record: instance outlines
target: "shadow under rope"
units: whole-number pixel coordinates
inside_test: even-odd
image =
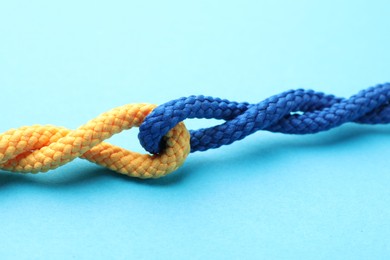
[[[206,157],[191,160],[191,153],[182,168],[171,174],[162,178],[145,180],[134,178],[119,174],[107,169],[94,165],[79,172],[69,169],[64,170],[59,174],[56,173],[56,177],[50,176],[51,172],[36,175],[5,172],[0,170],[0,190],[6,186],[15,185],[29,185],[50,188],[73,188],[76,186],[88,185],[116,179],[142,185],[155,186],[167,186],[179,183],[188,178],[196,173],[205,172],[221,167],[229,167],[235,164],[247,164],[259,166],[259,167],[274,157],[278,157],[278,160],[283,161],[283,155],[287,152],[295,151],[298,149],[323,149],[333,146],[339,146],[361,142],[362,137],[385,136],[390,137],[390,126],[371,126],[351,124],[347,124],[339,128],[314,135],[307,135],[296,138],[283,138],[279,140],[276,138],[266,142],[261,137],[261,133],[256,133],[258,136],[255,141],[245,145],[245,151],[241,148],[239,152],[235,153],[230,152],[222,156]],[[202,163],[197,160],[202,159]]]

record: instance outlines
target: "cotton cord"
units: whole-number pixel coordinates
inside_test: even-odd
[[[104,113],[75,130],[49,125],[37,125],[20,127],[0,134],[0,170],[27,173],[47,172],[80,157],[119,173],[138,178],[156,178],[167,175],[180,167],[190,152],[204,151],[230,144],[260,130],[290,134],[309,134],[327,130],[349,122],[364,124],[390,124],[390,83],[385,83],[363,90],[347,99],[309,90],[300,89],[287,91],[254,104],[204,96],[189,96],[170,101],[157,107],[151,104],[130,104],[116,108]],[[139,138],[141,144],[150,154],[139,154],[104,142],[107,138],[133,127],[140,127]],[[188,118],[222,119],[224,123],[208,128],[188,131],[182,121]]]
[[[33,173],[44,172],[54,169],[71,161],[78,157],[83,158],[117,172],[134,177],[145,178],[155,178],[163,176],[175,170],[182,165],[190,150],[189,142],[190,136],[183,123],[178,124],[167,133],[164,138],[166,148],[162,153],[154,155],[135,153],[102,141],[124,130],[139,126],[147,115],[154,109],[156,105],[144,104],[131,104],[116,108],[99,116],[73,131],[65,128],[47,125],[43,126],[37,125],[10,130],[0,135],[0,169],[10,171],[25,173],[29,172]]]
[[[364,124],[384,124],[390,122],[390,84],[386,83],[361,91],[348,99],[340,98],[311,90],[300,89],[287,91],[273,96],[255,104],[233,102],[225,99],[201,96],[189,96],[170,101],[157,107],[145,119],[144,123],[140,126],[139,139],[142,146],[151,153],[158,153],[164,149],[164,143],[161,138],[173,127],[178,123],[188,118],[224,119],[224,123],[213,127],[195,130],[190,130],[191,140],[191,152],[204,151],[232,143],[260,130],[290,134],[310,134],[328,130],[348,122]]]

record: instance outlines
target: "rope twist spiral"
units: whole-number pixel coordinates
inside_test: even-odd
[[[145,122],[140,127],[139,138],[142,145],[146,150],[152,153],[158,153],[165,147],[161,138],[176,124],[188,118],[224,119],[224,123],[213,127],[190,131],[191,139],[191,152],[204,151],[232,143],[260,130],[290,134],[308,134],[328,130],[348,122],[353,122],[363,124],[384,124],[390,122],[390,84],[386,83],[361,91],[348,99],[340,98],[311,90],[300,89],[287,91],[269,98],[257,104],[241,103],[229,101],[225,99],[201,96],[193,96],[176,99],[161,105],[155,109],[145,118]]]
[[[124,130],[139,126],[156,105],[144,104],[131,104],[116,108],[101,115],[73,131],[62,127],[37,125],[10,130],[0,135],[0,169],[17,172],[28,173],[44,172],[54,169],[79,157],[108,168],[114,171],[134,177],[145,178],[155,178],[163,176],[175,170],[182,165],[190,150],[189,143],[190,136],[183,123],[178,124],[167,133],[164,138],[166,149],[162,153],[157,155],[141,154],[129,151],[102,141]]]
[[[260,130],[290,134],[310,134],[328,130],[348,122],[363,124],[390,124],[390,83],[385,83],[361,91],[348,99],[304,89],[290,90],[266,99],[256,104],[244,102],[235,102],[224,99],[202,96],[189,96],[170,101],[157,107],[151,104],[127,104],[104,113],[75,130],[49,125],[43,126],[39,125],[27,126],[9,130],[0,135],[0,170],[27,173],[47,172],[80,157],[119,173],[138,178],[155,178],[167,175],[180,167],[184,162],[190,152],[204,151],[230,144]],[[150,154],[138,154],[105,142],[107,138],[133,127],[139,127],[139,139],[141,144]],[[222,124],[211,127],[188,131],[182,121],[188,118],[224,119]]]

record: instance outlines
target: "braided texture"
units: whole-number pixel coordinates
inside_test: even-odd
[[[328,130],[348,122],[363,124],[383,124],[390,123],[390,84],[386,83],[363,90],[349,98],[341,98],[315,91],[302,89],[290,90],[266,99],[256,104],[234,102],[224,99],[201,96],[189,96],[170,101],[157,107],[150,104],[131,104],[119,107],[104,113],[75,130],[49,125],[44,126],[38,125],[20,127],[0,134],[0,169],[9,171],[25,173],[47,172],[78,158],[85,159],[119,173],[138,178],[155,178],[167,175],[181,166],[190,152],[202,151],[230,144],[260,130],[290,134],[308,134]],[[150,154],[140,154],[103,142],[113,135],[133,127],[140,127],[139,139],[142,145]],[[182,121],[188,118],[211,118],[225,120],[222,124],[207,128],[188,131]]]
[[[208,128],[190,131],[191,139],[191,152],[202,151],[230,144],[260,130],[290,134],[308,134],[328,130],[348,122],[364,124],[384,124],[390,122],[390,84],[386,83],[364,90],[349,98],[340,98],[311,90],[300,89],[287,91],[269,98],[259,103],[255,104],[233,102],[223,99],[201,96],[193,96],[176,99],[159,106],[148,115],[140,128],[139,138],[142,145],[147,151],[156,154],[165,149],[165,144],[162,138],[170,129],[180,122],[188,118],[210,118],[226,120],[223,124]]]
[[[139,126],[147,115],[154,109],[156,105],[144,104],[131,104],[116,108],[99,116],[73,131],[62,127],[37,125],[10,130],[0,135],[0,169],[17,172],[28,173],[44,172],[54,169],[71,161],[78,157],[85,159],[120,173],[139,178],[154,178],[163,176],[177,169],[184,161],[190,151],[189,141],[190,137],[183,123],[178,124],[168,132],[163,139],[166,149],[161,153],[157,155],[141,154],[129,151],[102,141],[124,130]]]

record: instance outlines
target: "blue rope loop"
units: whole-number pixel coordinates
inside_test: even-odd
[[[363,124],[384,124],[390,122],[390,82],[363,90],[348,99],[304,89],[290,90],[266,99],[256,104],[234,102],[224,99],[202,96],[195,96],[183,97],[166,103],[159,106],[150,113],[140,127],[139,138],[141,145],[150,153],[157,154],[164,148],[161,141],[163,136],[178,123],[188,118],[224,119],[224,123],[213,127],[194,130],[190,130],[191,138],[191,152],[204,151],[232,143],[260,130],[290,134],[310,134],[328,130],[348,122],[353,122]]]

